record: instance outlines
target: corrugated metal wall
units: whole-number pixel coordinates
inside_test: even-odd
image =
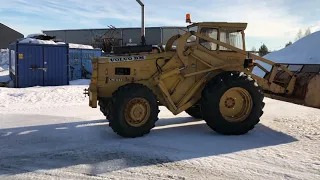
[[[48,31],[44,31],[42,32],[50,36],[56,36],[56,39],[60,40],[67,43],[72,43],[90,45],[94,45],[95,39],[100,37],[107,33],[107,29],[94,29],[90,30],[66,30]],[[112,33],[114,38],[121,38],[121,30],[119,29]]]
[[[99,37],[108,32],[108,29],[90,29],[86,30],[68,30],[46,31],[42,31],[46,34],[52,36],[56,36],[56,38],[68,43],[74,43],[90,45],[94,45],[94,38]],[[147,44],[155,45],[161,43],[166,43],[169,38],[174,35],[178,33],[182,34],[185,32],[182,29],[188,30],[184,27],[146,27],[146,40]],[[130,38],[134,44],[140,44],[141,40],[141,28],[118,28],[112,33],[112,37],[122,39],[124,43],[121,45],[126,45],[128,43]]]
[[[98,49],[92,49],[94,50],[88,49],[69,49],[69,60],[70,64],[69,69],[69,79],[71,80],[84,79],[90,79],[92,74],[92,61],[91,61],[93,57],[98,57],[102,56],[102,51]]]
[[[29,87],[36,86],[52,86],[67,85],[69,84],[68,69],[69,58],[68,57],[68,45],[55,45],[23,44],[15,43],[10,45],[10,52],[13,52],[9,54],[10,62],[10,76],[14,83],[14,87],[19,88]],[[11,67],[15,66],[15,70]]]
[[[185,32],[186,31],[189,29],[185,28],[175,28],[169,27],[165,27],[163,28],[162,29],[162,41],[164,44],[173,36],[177,34],[184,34]],[[177,42],[175,42],[174,44],[175,46]],[[183,31],[184,29],[185,31]]]
[[[7,49],[9,46],[9,44],[15,42],[16,40],[24,37],[23,34],[20,33],[8,27],[1,23],[0,24],[0,49]]]
[[[83,49],[82,52],[82,64],[85,72],[87,72],[88,76],[84,76],[83,78],[89,79],[91,78],[92,70],[93,72],[92,65],[92,58],[97,57],[101,57],[102,55],[102,51],[99,49],[89,50],[91,49]]]
[[[81,49],[69,49],[69,78],[70,80],[74,80],[81,79],[81,72],[82,66],[81,59]]]
[[[65,42],[69,42],[73,41],[74,43],[81,44],[85,44],[89,42],[92,42],[92,36],[90,31],[82,30],[84,31],[68,31],[64,32],[66,33],[66,38]],[[79,38],[80,37],[82,38]]]
[[[132,41],[132,43],[139,44],[140,44],[141,40],[141,29],[123,29],[122,32],[123,45],[125,45],[130,42],[128,41],[131,39]],[[146,43],[149,44],[158,44],[160,41],[161,43],[161,29],[159,28],[146,28],[145,37],[146,35]]]

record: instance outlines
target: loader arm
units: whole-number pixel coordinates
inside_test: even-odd
[[[150,81],[156,82],[157,87],[161,90],[162,99],[166,100],[163,102],[170,110],[174,114],[178,114],[195,104],[200,98],[199,92],[201,92],[207,82],[219,72],[230,71],[243,71],[252,76],[265,91],[277,94],[292,94],[294,87],[296,78],[291,71],[290,71],[284,66],[273,62],[264,58],[250,54],[243,50],[201,34],[197,32],[190,31],[182,35],[173,36],[166,45],[166,50],[172,50],[169,48],[176,39],[177,41],[177,56],[172,57],[170,61],[176,61],[177,59],[182,62],[180,67],[170,68],[173,66],[169,65],[167,71],[162,72],[152,77]],[[247,57],[252,57],[273,66],[272,70],[267,78],[262,78],[253,74],[249,68],[244,68],[244,59],[238,62],[228,62],[210,54],[206,54],[206,52],[201,51],[201,55],[209,57],[214,60],[211,62],[206,61],[200,57],[197,56],[195,46],[186,46],[187,39],[193,35],[197,37],[230,49]],[[175,94],[170,93],[170,88],[167,82],[166,84],[164,79],[169,79],[174,77],[179,75],[180,79],[177,83],[184,86],[188,91],[183,93],[184,95],[176,100],[177,98]],[[282,68],[290,77],[290,82],[282,86],[276,83],[274,79],[278,68]],[[191,63],[190,58],[196,59],[196,61],[205,65],[206,69],[197,70],[191,73],[189,69],[193,69],[189,63]],[[187,86],[191,83],[185,83],[184,81],[196,76],[202,76],[191,86]],[[262,66],[257,63],[252,64],[266,71]],[[220,64],[211,65],[214,62],[220,62]],[[167,68],[165,64],[163,68]]]
[[[265,72],[269,74],[266,78],[262,78],[252,73],[252,69],[250,70],[246,69],[246,73],[250,74],[253,78],[257,80],[259,85],[266,91],[277,94],[286,94],[290,95],[293,92],[296,79],[295,75],[286,67],[282,65],[269,60],[259,56],[252,54],[228,44],[204,35],[198,32],[190,31],[183,35],[178,41],[177,53],[185,66],[188,66],[188,55],[193,52],[189,52],[185,50],[185,45],[186,41],[189,37],[193,35],[199,38],[207,41],[212,42],[241,54],[246,55],[248,59],[260,60],[260,61],[272,66],[271,72],[269,72],[258,63],[254,63],[254,66],[256,66]],[[275,83],[274,79],[276,75],[279,68],[286,72],[290,77],[289,83],[281,86],[277,83]],[[228,64],[220,68],[221,69],[234,66],[233,64]],[[207,71],[203,71],[203,73],[211,70],[215,70],[217,67],[210,67]]]

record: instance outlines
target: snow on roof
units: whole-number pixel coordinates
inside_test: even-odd
[[[26,38],[21,40],[20,39],[19,43],[24,43],[39,44],[50,44],[57,45],[57,43],[51,40],[42,40],[31,38]]]
[[[23,43],[40,44],[50,44],[54,45],[67,44],[64,42],[56,42],[52,40],[43,40],[27,37],[27,38],[20,40],[19,43]],[[69,48],[80,49],[94,49],[93,46],[80,44],[70,43],[69,44]],[[38,35],[34,34],[32,34],[36,36]]]
[[[34,38],[34,37],[43,35],[46,36],[46,34],[42,33],[36,33],[34,34],[30,34],[25,38]]]
[[[94,49],[93,46],[88,45],[84,45],[80,44],[69,43],[69,48],[80,49]]]

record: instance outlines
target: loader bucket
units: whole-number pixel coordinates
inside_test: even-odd
[[[296,77],[296,81],[295,85],[294,90],[291,96],[283,97],[279,97],[271,94],[271,98],[277,99],[304,105],[311,107],[320,108],[320,95],[319,97],[320,91],[320,64],[298,64],[278,63],[288,68],[292,72],[293,72]],[[275,77],[275,83],[280,85],[289,83],[290,75],[283,70],[279,68],[277,73]]]

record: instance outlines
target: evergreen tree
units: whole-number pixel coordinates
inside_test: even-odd
[[[261,44],[261,48],[260,46],[258,53],[260,54],[258,55],[262,57],[263,56],[264,56],[269,53],[269,51],[266,45],[264,43],[262,46]]]
[[[284,46],[286,47],[292,44],[291,40],[290,42],[289,42]]]

